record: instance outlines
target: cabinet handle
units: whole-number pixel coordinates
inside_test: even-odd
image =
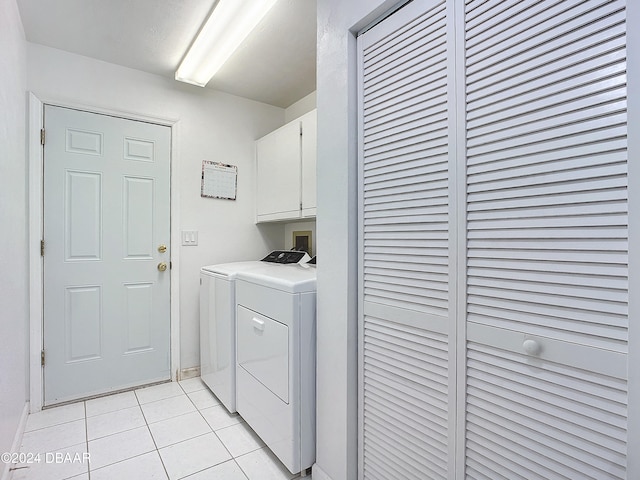
[[[264,331],[264,321],[254,317],[252,319],[253,323],[253,327],[257,330],[262,331]]]
[[[528,339],[523,342],[523,348],[526,353],[530,355],[537,355],[540,351],[541,348],[539,343],[536,341],[532,339]]]

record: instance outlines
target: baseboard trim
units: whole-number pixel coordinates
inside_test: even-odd
[[[330,476],[319,467],[317,463],[314,463],[312,467],[312,480],[332,480]]]
[[[179,380],[185,380],[190,378],[199,377],[200,375],[200,367],[190,367],[192,368],[187,368],[180,370],[179,375]]]
[[[19,453],[20,448],[22,440],[26,426],[27,418],[29,414],[29,402],[26,402],[24,406],[18,426],[14,436],[14,439],[9,453]],[[2,480],[10,480],[11,472],[10,468],[12,464],[10,463],[3,463],[3,469],[2,474],[0,478]]]

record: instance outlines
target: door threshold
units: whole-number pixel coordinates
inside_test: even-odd
[[[172,382],[172,379],[168,379],[139,385],[111,391],[80,398],[61,402],[48,405],[43,405],[42,409],[43,411],[48,409],[77,403],[118,394],[154,386]]]

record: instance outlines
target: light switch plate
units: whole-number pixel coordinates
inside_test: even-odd
[[[198,244],[198,231],[189,230],[186,230],[182,231],[182,245],[185,246],[197,246]]]

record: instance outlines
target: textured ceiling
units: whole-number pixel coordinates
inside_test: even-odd
[[[140,70],[172,78],[183,56],[213,7],[215,0],[17,0],[28,41]],[[273,8],[207,86],[230,93],[285,108],[315,90],[316,34],[316,0],[279,0]]]

